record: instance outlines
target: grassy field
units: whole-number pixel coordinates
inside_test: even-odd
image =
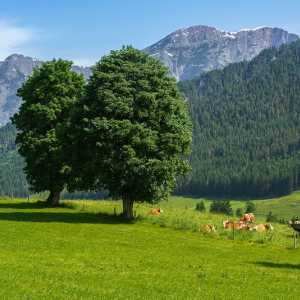
[[[41,203],[6,199],[0,200],[0,299],[240,299],[299,299],[300,259],[300,249],[293,249],[292,232],[286,225],[274,224],[274,234],[237,234],[236,239],[232,240],[231,232],[226,232],[219,226],[225,216],[196,212],[194,208],[198,200],[178,197],[160,204],[164,209],[164,214],[159,217],[150,217],[147,213],[151,206],[139,203],[135,207],[137,222],[127,223],[113,214],[121,212],[120,202],[114,201],[65,201],[63,207],[55,208],[47,208]],[[256,201],[261,220],[265,217],[262,214],[271,210],[286,217],[299,214],[298,199],[299,193],[281,199]],[[217,233],[212,235],[201,234],[198,230],[201,223],[215,223],[218,227]],[[234,207],[243,207],[244,203],[236,201]]]

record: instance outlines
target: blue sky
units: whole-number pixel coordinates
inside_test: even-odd
[[[0,0],[0,61],[12,53],[20,53],[45,60],[59,57],[74,60],[76,64],[89,65],[111,50],[130,44],[141,49],[155,42],[177,29],[194,25],[207,25],[230,31],[237,31],[244,28],[253,28],[261,26],[281,27],[291,32],[300,34],[300,0],[218,0],[97,0],[23,0]]]

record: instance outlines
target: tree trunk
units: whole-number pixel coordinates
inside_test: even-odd
[[[133,211],[133,205],[134,201],[130,199],[126,198],[123,198],[123,216],[127,219],[132,220],[134,218]]]
[[[51,190],[48,198],[47,199],[47,203],[52,206],[57,206],[59,205],[60,195],[61,191],[59,190]]]

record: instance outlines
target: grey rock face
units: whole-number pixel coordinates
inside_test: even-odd
[[[212,27],[204,26],[195,26],[175,31],[155,44],[143,50],[163,62],[170,70],[173,75],[179,80],[187,80],[200,75],[201,73],[215,69],[220,69],[231,63],[247,60],[251,60],[263,50],[272,47],[278,47],[285,43],[290,43],[297,40],[299,37],[282,29],[264,27],[251,30],[244,30],[237,32],[224,32]]]
[[[0,127],[8,122],[11,116],[17,111],[20,106],[21,102],[20,98],[16,96],[16,92],[21,86],[27,76],[31,74],[32,70],[36,67],[40,66],[42,63],[41,61],[35,60],[30,57],[26,57],[22,55],[17,54],[13,54],[5,59],[3,62],[0,62]],[[81,73],[87,78],[89,77],[91,72],[89,68],[74,66],[73,69],[76,72]]]
[[[14,54],[5,59],[0,65],[0,125],[3,125],[8,122],[9,118],[16,112],[19,107],[20,103],[20,99],[16,95],[17,89],[21,86],[25,79],[32,71],[34,67],[38,66],[41,63],[25,56]]]

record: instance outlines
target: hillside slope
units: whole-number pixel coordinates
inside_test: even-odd
[[[300,42],[296,42],[289,45],[284,45],[278,50],[274,48],[266,50],[250,62],[244,62],[231,65],[220,71],[212,71],[193,81],[180,83],[181,88],[191,104],[191,111],[194,122],[194,141],[191,159],[193,170],[188,183],[181,188],[181,192],[196,195],[237,196],[247,196],[251,197],[286,194],[299,187],[300,181],[299,173],[300,169]]]
[[[24,165],[24,161],[22,157],[17,153],[16,145],[15,144],[16,130],[14,126],[10,124],[8,124],[0,129],[0,195],[6,195],[18,197],[24,197],[28,195],[28,186],[23,169]]]

